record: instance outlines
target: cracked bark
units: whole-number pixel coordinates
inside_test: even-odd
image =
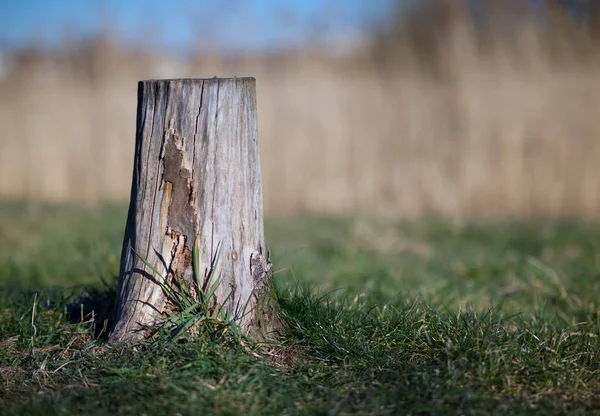
[[[216,291],[216,303],[232,312],[243,332],[267,340],[276,326],[270,323],[274,310],[268,295],[271,277],[271,267],[265,251],[263,224],[262,191],[257,138],[255,85],[254,78],[153,80],[139,82],[135,157],[129,210],[122,251],[120,275],[111,342],[136,341],[146,336],[155,319],[169,313],[171,306],[160,284],[178,287],[184,282],[194,288],[192,251],[195,240],[199,241],[201,274],[209,270],[218,248],[219,254],[216,272],[222,281]],[[139,257],[154,267],[160,274],[155,273]]]

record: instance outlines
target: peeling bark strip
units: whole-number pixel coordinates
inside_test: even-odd
[[[204,287],[218,249],[218,261],[210,284],[218,278],[222,280],[216,291],[217,303],[233,313],[245,333],[265,332],[265,320],[257,315],[267,313],[262,301],[271,278],[270,263],[264,256],[262,191],[257,139],[255,80],[251,78],[215,79],[152,80],[139,82],[136,146],[130,204],[123,246],[112,342],[139,340],[147,334],[147,328],[157,318],[168,313],[172,307],[162,285],[178,288],[185,282],[194,288],[192,252],[194,243],[198,238],[200,250],[200,283]]]

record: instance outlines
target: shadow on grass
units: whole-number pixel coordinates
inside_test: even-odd
[[[66,309],[69,321],[74,324],[84,324],[89,325],[92,331],[94,338],[103,341],[107,341],[109,333],[113,325],[113,313],[116,297],[116,281],[111,285],[103,280],[103,287],[99,288],[87,288],[78,295],[74,297],[72,301],[67,304]]]

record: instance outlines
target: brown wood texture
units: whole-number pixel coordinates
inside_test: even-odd
[[[112,342],[135,341],[144,338],[156,319],[172,311],[173,307],[162,285],[172,288],[210,286],[219,278],[220,283],[216,291],[216,304],[233,315],[243,332],[249,333],[261,325],[262,319],[257,315],[266,313],[257,308],[258,292],[264,292],[271,275],[265,247],[263,225],[263,202],[257,136],[255,79],[251,78],[214,79],[151,80],[139,82],[135,157],[129,209],[123,246]],[[194,277],[192,255],[196,238],[199,246],[199,281]],[[215,271],[209,272],[216,259]]]

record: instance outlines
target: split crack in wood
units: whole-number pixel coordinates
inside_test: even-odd
[[[169,280],[179,286],[184,278],[185,270],[191,265],[193,256],[190,247],[190,242],[195,238],[194,227],[194,210],[191,204],[192,198],[191,170],[187,167],[183,149],[185,142],[184,138],[173,128],[173,120],[170,120],[169,127],[165,132],[163,147],[161,157],[163,164],[163,181],[166,194],[170,196],[166,214],[167,221],[166,234],[172,239],[171,256],[167,271]]]
[[[184,157],[183,147],[184,141],[182,137],[171,127],[165,133],[164,155],[162,155],[164,171],[163,172],[163,182],[171,185],[171,196],[168,207],[167,219],[169,227],[179,233],[187,237],[188,241],[194,234],[194,210],[191,204],[192,189],[191,180],[192,176],[190,168],[186,166],[186,161]]]

